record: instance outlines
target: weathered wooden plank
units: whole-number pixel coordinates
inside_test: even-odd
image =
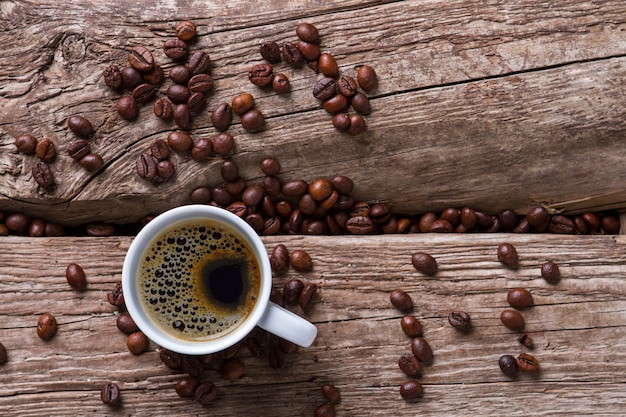
[[[134,173],[134,159],[154,138],[165,138],[172,125],[158,122],[146,107],[136,123],[121,122],[112,108],[117,96],[104,88],[100,74],[105,65],[124,62],[125,49],[140,43],[152,48],[166,70],[172,65],[159,51],[181,13],[198,21],[201,35],[192,48],[209,50],[215,64],[216,90],[210,99],[210,107],[244,90],[253,91],[259,108],[268,116],[268,130],[259,134],[246,134],[236,122],[230,129],[238,143],[234,157],[246,177],[254,181],[261,175],[256,165],[263,156],[274,155],[282,161],[285,179],[345,174],[354,177],[358,199],[391,201],[398,212],[412,213],[439,209],[451,205],[471,205],[490,212],[509,207],[523,212],[529,205],[540,204],[573,211],[624,207],[623,181],[626,175],[617,159],[622,153],[625,61],[624,2],[584,3],[562,0],[548,9],[531,1],[494,3],[429,1],[333,4],[270,2],[249,20],[245,2],[184,3],[189,11],[172,2],[138,16],[134,5],[121,15],[119,3],[74,2],[75,7],[60,7],[55,3],[3,2],[4,30],[0,35],[8,49],[0,69],[0,106],[13,110],[0,115],[0,207],[41,215],[43,205],[49,220],[75,224],[98,219],[125,222],[186,202],[190,189],[219,182],[219,158],[207,164],[193,163],[187,155],[173,157],[179,172],[174,182],[155,187],[139,180]],[[360,138],[350,138],[336,132],[310,92],[316,77],[310,70],[295,71],[280,63],[276,69],[289,73],[294,91],[285,98],[249,85],[245,75],[250,65],[261,60],[256,50],[261,40],[294,40],[293,26],[304,19],[319,25],[323,48],[336,54],[343,71],[353,75],[355,64],[371,63],[379,72],[380,86],[373,96],[374,113],[367,118],[369,131]],[[41,194],[29,173],[34,159],[14,153],[13,138],[25,130],[57,140],[60,156],[52,166],[59,186],[52,194]],[[108,162],[105,171],[92,176],[65,155],[71,136],[64,125],[67,117],[80,112],[92,120],[98,129],[91,145]],[[191,133],[196,137],[215,135],[206,115],[198,117]]]
[[[314,271],[304,274],[290,270],[287,275],[274,278],[277,288],[294,276],[319,284],[319,300],[305,316],[317,324],[320,335],[312,347],[287,356],[287,369],[272,370],[265,359],[253,358],[245,348],[237,354],[246,365],[245,377],[231,383],[224,380],[212,370],[204,376],[219,385],[220,397],[207,409],[177,396],[172,387],[179,376],[161,364],[155,349],[135,357],[126,350],[125,337],[115,327],[115,311],[106,301],[106,294],[121,277],[121,265],[131,237],[36,239],[4,236],[0,241],[0,339],[8,349],[9,359],[0,372],[0,412],[4,415],[126,415],[165,414],[188,415],[210,411],[212,415],[310,416],[323,399],[318,388],[327,381],[339,386],[343,397],[337,415],[385,415],[418,412],[430,415],[527,415],[531,403],[534,415],[621,415],[625,413],[623,386],[626,380],[618,365],[625,362],[626,311],[625,304],[626,240],[621,236],[487,235],[455,235],[421,234],[396,236],[337,237],[333,238],[293,236],[263,238],[269,252],[279,242],[291,249],[302,248],[312,254]],[[416,303],[414,313],[424,324],[424,335],[435,351],[435,363],[423,371],[424,398],[416,404],[405,403],[398,395],[398,386],[406,379],[396,366],[398,356],[410,352],[410,341],[398,326],[401,314],[389,304],[389,293],[398,287],[410,293]],[[506,290],[520,285],[532,291],[535,305],[524,311],[526,330],[536,342],[532,353],[542,362],[539,375],[524,374],[512,381],[502,375],[496,364],[500,354],[516,354],[525,350],[516,340],[518,333],[507,330],[499,321],[499,312],[506,307]],[[439,262],[439,273],[430,279],[415,271],[410,262],[411,253],[428,250]],[[53,311],[60,323],[58,335],[45,343],[34,334],[38,314]],[[90,284],[85,292],[72,291],[65,281],[64,270],[70,261],[83,265]],[[99,402],[99,386],[113,380],[122,387],[123,407],[112,411]],[[521,269],[512,272],[497,262],[496,248],[505,239],[517,246]],[[453,308],[470,312],[475,329],[468,335],[459,334],[447,324],[446,316]],[[563,278],[554,286],[540,278],[539,265],[550,258],[559,264]]]

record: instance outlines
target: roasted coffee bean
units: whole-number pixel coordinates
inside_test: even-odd
[[[264,195],[264,191],[262,187],[258,185],[251,185],[245,189],[242,195],[241,201],[249,207],[256,207],[261,201]]]
[[[299,50],[295,44],[291,43],[285,43],[282,48],[282,54],[283,60],[292,66],[299,67],[304,62],[304,58]]]
[[[325,384],[321,387],[321,391],[325,398],[332,404],[339,404],[341,401],[341,397],[340,392],[338,388],[332,384]]]
[[[283,217],[288,217],[292,214],[293,209],[287,200],[281,200],[275,203],[275,207],[277,214]],[[272,177],[266,177],[269,178],[274,178]]]
[[[220,168],[220,172],[222,177],[225,181],[233,181],[239,177],[239,170],[237,165],[234,161],[230,160],[225,160],[222,164]]]
[[[417,337],[422,335],[422,326],[420,321],[416,317],[409,315],[405,315],[401,320],[401,327],[405,334],[410,337]]]
[[[273,68],[270,64],[264,63],[253,65],[248,72],[248,79],[254,84],[260,86],[265,86],[271,84],[272,80],[274,76],[273,72]]]
[[[523,288],[512,288],[507,294],[507,301],[510,306],[517,308],[525,308],[531,306],[533,302],[531,293],[527,290]]]
[[[93,132],[93,127],[90,121],[84,117],[79,115],[75,115],[70,117],[69,116],[67,123],[70,130],[75,134],[81,137],[86,137],[90,136]]]
[[[188,87],[191,92],[207,93],[213,89],[214,82],[212,76],[203,73],[195,75],[190,79],[188,83]]]
[[[302,310],[306,312],[311,308],[317,293],[317,285],[314,283],[306,283],[299,296],[298,302]]]
[[[157,139],[151,143],[150,147],[150,151],[152,156],[159,161],[165,160],[169,157],[170,151],[168,144],[165,140],[161,139]]]
[[[304,287],[304,283],[299,279],[289,279],[285,284],[283,290],[283,295],[286,302],[292,304],[298,301]]]
[[[90,172],[95,172],[101,169],[104,165],[104,161],[100,155],[93,153],[89,153],[80,159],[79,164],[86,170]]]
[[[319,45],[301,40],[298,40],[296,45],[302,56],[308,61],[313,61],[317,62],[321,54]]]
[[[238,196],[244,191],[247,186],[247,184],[245,180],[241,178],[237,178],[237,179],[231,182],[227,182],[224,187],[225,190],[229,195],[234,196]],[[245,207],[245,205],[241,204]]]
[[[453,227],[448,221],[439,219],[432,222],[429,229],[429,232],[440,233],[448,233],[453,231]]]
[[[333,190],[332,184],[329,180],[322,178],[318,178],[311,182],[308,187],[309,196],[310,195],[314,201],[320,201],[324,200],[329,197]]]
[[[266,158],[262,160],[260,166],[261,170],[268,176],[273,177],[279,174],[281,168],[280,163],[277,159],[271,158]]]
[[[34,154],[36,149],[37,143],[37,139],[33,135],[29,134],[23,134],[18,136],[15,141],[15,145],[18,151],[27,154]]]
[[[534,345],[534,342],[532,338],[526,334],[523,334],[518,337],[518,342],[526,347],[530,349],[532,349]]]
[[[0,236],[5,236],[9,235],[9,229],[4,224],[0,223]]]
[[[37,161],[33,166],[31,170],[33,178],[39,186],[47,190],[52,188],[54,184],[54,180],[53,175],[49,167],[45,162],[41,161]]]
[[[280,290],[276,288],[272,288],[270,294],[270,301],[282,307],[286,306],[285,305],[285,300],[281,290]]]
[[[280,61],[281,57],[281,53],[279,45],[274,41],[268,41],[270,42],[265,42],[261,44],[260,49],[260,53],[263,58],[264,59],[271,63],[276,63]]]
[[[409,401],[414,401],[422,397],[423,393],[423,389],[421,384],[415,380],[410,380],[403,383],[400,388],[400,394],[403,399]]]
[[[270,256],[270,262],[272,270],[273,271],[278,274],[285,272],[289,266],[289,252],[285,245],[279,243],[273,250]],[[293,297],[290,301],[294,302],[297,297]]]
[[[206,52],[200,51],[195,51],[189,59],[188,64],[189,69],[191,70],[191,74],[194,75],[203,74],[208,72],[211,66],[211,61],[209,56]]]
[[[461,222],[466,228],[467,229],[471,229],[475,226],[477,221],[476,217],[476,213],[475,210],[469,207],[463,207],[460,212],[461,219],[460,217]]]
[[[143,74],[144,81],[155,86],[160,85],[163,83],[165,77],[164,72],[161,66],[155,63],[152,70]]]
[[[424,338],[420,337],[413,337],[411,344],[411,349],[413,354],[418,360],[426,365],[432,364],[433,360],[433,353],[432,349],[430,345]]]
[[[114,383],[108,383],[103,385],[101,389],[100,397],[102,402],[103,403],[111,407],[114,407],[120,404],[121,400],[120,391],[118,385]]]
[[[432,276],[436,274],[438,267],[436,260],[429,254],[424,252],[417,252],[412,255],[411,261],[413,265],[416,270],[427,275]]]
[[[317,99],[324,101],[329,99],[335,95],[337,91],[337,82],[332,78],[328,77],[324,77],[318,81],[315,85],[313,89],[313,96]]]
[[[409,294],[402,290],[397,289],[390,293],[390,300],[392,305],[399,310],[403,312],[408,312],[412,310],[414,305],[412,300]]]
[[[525,323],[522,314],[517,311],[509,309],[506,309],[501,312],[500,318],[503,324],[508,328],[512,330],[520,330],[524,328]]]
[[[369,217],[361,216],[356,216],[354,217],[350,217],[346,224],[346,228],[349,233],[358,235],[362,235],[367,234],[372,232],[374,227],[373,223]]]
[[[502,227],[506,231],[513,231],[516,226],[518,222],[518,218],[517,214],[512,210],[508,209],[501,212],[498,216]]]
[[[340,175],[334,177],[331,182],[335,190],[336,190],[341,194],[347,195],[351,194],[354,186],[353,181],[349,177]]]
[[[178,380],[175,386],[175,390],[177,394],[181,397],[193,397],[196,390],[200,383],[197,378],[189,376],[182,378]]]
[[[275,74],[272,80],[272,87],[274,91],[278,94],[287,94],[291,89],[290,82],[287,76],[283,73]]]
[[[279,218],[277,217],[271,217],[273,218],[268,218],[265,222],[262,230],[262,234],[267,236],[276,234],[280,231],[281,227],[281,223]]]
[[[375,203],[370,207],[370,211],[369,215],[373,222],[379,224],[386,223],[390,219],[391,215],[391,206],[387,203]]]
[[[558,283],[560,279],[560,271],[558,265],[553,261],[549,261],[541,265],[541,274],[544,279],[549,283],[554,284]]]
[[[190,90],[185,86],[178,84],[173,84],[167,89],[166,93],[167,97],[172,101],[170,102],[178,104],[186,103],[190,95]]]
[[[376,89],[378,85],[378,81],[377,76],[375,70],[371,66],[365,65],[360,65],[357,70],[357,81],[359,86],[366,92],[370,92]]]
[[[503,243],[498,246],[497,255],[498,261],[504,265],[512,269],[517,269],[519,265],[518,256],[517,252],[515,248],[512,244],[508,243]]]
[[[458,209],[454,208],[450,208],[443,210],[440,215],[440,219],[443,220],[448,221],[453,227],[457,225],[460,219],[460,212]]]
[[[153,111],[155,116],[163,120],[168,120],[172,117],[173,111],[172,104],[166,97],[161,97],[156,100],[153,106]]]
[[[164,42],[163,48],[165,55],[175,61],[181,60],[187,56],[188,50],[188,46],[186,42],[182,40],[177,38],[172,38],[174,39],[169,39]]]
[[[320,405],[315,409],[314,413],[314,417],[335,417],[336,413],[334,405],[331,403],[325,403]]]
[[[517,226],[514,228],[513,232],[516,233],[525,233],[529,232],[530,228],[530,226],[527,220],[524,216],[519,222]]]
[[[137,104],[144,104],[151,100],[155,95],[155,91],[153,85],[148,83],[143,83],[138,86],[133,90],[131,95],[135,100]]]
[[[548,226],[548,230],[552,233],[561,234],[575,234],[577,230],[575,224],[572,220],[565,216],[559,215],[553,215],[550,219]]]
[[[204,161],[213,155],[213,142],[208,138],[200,138],[194,142],[191,152],[191,157],[196,161]]]
[[[231,205],[232,199],[231,194],[227,192],[224,187],[214,187],[212,190],[212,196],[213,202],[223,207]],[[243,206],[243,212],[239,207],[239,203],[237,206],[237,211],[232,211],[230,206],[228,209],[240,217],[245,217],[247,210],[245,204],[239,202],[242,208]]]
[[[542,207],[535,207],[531,209],[526,213],[526,218],[529,225],[535,228],[541,228],[542,231],[546,228],[550,218],[548,211]]]
[[[50,237],[59,237],[64,236],[64,229],[61,225],[53,223],[46,223],[44,231],[45,236]]]
[[[1,342],[0,345],[0,365],[4,365],[8,360],[8,356],[6,348]]]
[[[193,142],[191,137],[188,133],[181,131],[173,131],[168,134],[167,143],[170,148],[174,151],[183,153],[189,151],[193,146]]]
[[[186,104],[190,111],[197,114],[201,112],[206,106],[206,98],[204,94],[199,92],[192,92],[189,97]]]
[[[408,376],[416,376],[421,375],[422,372],[420,363],[418,359],[412,354],[405,354],[401,356],[398,361],[399,368]]]
[[[324,101],[322,105],[325,110],[332,115],[347,111],[349,105],[349,101],[347,97],[340,93],[336,93],[335,95]],[[351,125],[353,120],[351,115]]]
[[[28,233],[30,237],[40,237],[44,235],[45,231],[45,221],[42,219],[37,218],[32,220],[29,226],[29,228]]]
[[[220,373],[222,377],[226,380],[233,381],[239,379],[243,375],[244,371],[244,367],[240,360],[236,358],[231,358],[222,362],[220,369]]]
[[[192,203],[203,204],[210,202],[211,198],[211,192],[210,188],[206,187],[198,187],[191,192],[189,198]]]
[[[338,91],[346,97],[350,98],[356,94],[357,90],[357,84],[355,80],[351,77],[347,75],[342,75],[337,82],[337,87]]]
[[[122,306],[124,303],[123,291],[121,282],[117,282],[111,292],[107,293],[107,301],[112,305],[118,307]]]
[[[310,272],[313,268],[312,260],[309,254],[304,250],[297,249],[290,252],[289,255],[289,262],[293,268],[300,272]]]
[[[350,117],[350,124],[347,130],[347,133],[352,136],[356,136],[362,134],[367,128],[365,120],[360,114],[351,114]]]
[[[505,375],[509,377],[514,377],[518,372],[518,368],[516,360],[513,356],[509,355],[504,355],[500,357],[498,362],[501,372]]]
[[[227,130],[232,120],[232,109],[229,103],[221,103],[212,111],[211,116],[211,121],[214,127],[219,131],[223,131]]]
[[[238,115],[242,115],[254,107],[254,100],[253,96],[249,93],[241,93],[233,97],[231,105],[233,111]]]
[[[143,78],[143,74],[139,71],[131,66],[129,66],[124,68],[121,72],[122,80],[122,84],[124,88],[128,90],[132,90],[139,85],[144,82]]]
[[[448,316],[448,321],[451,326],[460,331],[466,333],[470,331],[472,326],[471,325],[471,319],[469,314],[463,311],[452,311]]]
[[[48,162],[54,159],[56,155],[56,147],[53,141],[48,138],[45,138],[38,142],[35,149],[35,153],[38,158],[44,162]]]
[[[82,159],[86,155],[90,153],[90,147],[88,142],[84,139],[75,139],[68,147],[68,153],[73,159],[78,160]]]
[[[188,82],[192,75],[191,69],[186,65],[175,65],[170,69],[169,76],[172,81],[177,84],[185,84]]]
[[[587,212],[582,214],[582,216],[583,220],[587,223],[592,230],[597,230],[601,227],[601,223],[599,217],[594,213]]]
[[[117,100],[116,109],[119,115],[124,119],[128,121],[131,121],[137,118],[139,111],[137,104],[135,100],[132,96],[124,96]]]
[[[142,46],[136,46],[131,49],[128,54],[128,60],[130,65],[138,71],[143,72],[147,72],[153,69],[154,65],[154,60],[153,56],[150,51],[146,48]]]
[[[538,371],[539,367],[539,363],[537,359],[533,356],[527,353],[522,353],[515,359],[516,363],[519,370],[526,372],[534,372]]]
[[[115,232],[115,226],[112,224],[101,222],[95,222],[87,224],[86,228],[86,232],[88,236],[97,237],[105,237],[112,236]]]
[[[318,59],[319,71],[326,77],[332,78],[332,79],[336,78],[339,74],[339,68],[337,63],[335,59],[331,54],[327,53],[322,53]]]
[[[360,92],[356,92],[349,101],[355,111],[362,115],[367,115],[371,114],[371,105],[368,97],[364,94]]]
[[[241,115],[241,124],[244,129],[251,132],[255,132],[261,130],[265,127],[265,119],[263,113],[259,110],[254,108]]]
[[[194,395],[194,400],[199,403],[203,405],[207,405],[214,401],[218,394],[218,388],[214,384],[209,382],[206,382],[199,385],[196,389]]]
[[[284,183],[281,189],[282,194],[289,197],[298,197],[306,193],[308,189],[308,185],[305,181],[301,180],[295,180]]]
[[[299,23],[296,27],[296,34],[300,40],[313,43],[319,43],[319,32],[317,28],[313,24],[307,23]]]
[[[139,177],[146,180],[150,181],[154,179],[156,175],[156,163],[151,155],[147,153],[143,153],[136,159],[136,170]]]
[[[118,90],[122,85],[122,74],[117,65],[110,65],[104,69],[102,74],[106,85],[113,90]]]
[[[188,20],[184,20],[177,23],[175,27],[175,33],[178,38],[184,41],[188,41],[192,39],[192,38],[196,36],[196,24]]]
[[[135,355],[139,355],[147,350],[149,346],[149,340],[145,334],[139,330],[128,335],[127,340],[127,347],[130,352]]]
[[[349,128],[350,124],[350,117],[348,114],[344,113],[338,113],[332,117],[332,122],[333,126],[339,130],[346,130]]]
[[[182,358],[181,354],[174,352],[164,348],[160,348],[159,352],[159,356],[162,362],[169,368],[175,370],[180,370],[182,362]]]
[[[116,321],[116,325],[119,330],[125,334],[129,335],[138,331],[139,329],[132,317],[128,312],[123,312],[118,315]]]
[[[213,149],[215,153],[221,156],[225,156],[232,152],[235,148],[235,140],[231,134],[225,132],[217,135],[213,141]]]
[[[79,265],[75,263],[72,263],[67,266],[65,271],[66,279],[69,285],[73,288],[77,290],[83,290],[87,287],[87,282],[85,274],[83,268]]]
[[[187,130],[191,128],[191,117],[189,109],[186,104],[179,104],[174,107],[173,112],[174,121],[179,128]]]
[[[15,232],[20,230],[25,229],[30,221],[29,217],[22,213],[12,213],[6,216],[5,223],[6,227],[11,231]]]
[[[169,160],[163,160],[158,162],[156,167],[157,169],[157,176],[164,180],[167,180],[171,178],[175,175],[175,168],[173,163]]]
[[[58,325],[56,319],[53,315],[49,313],[45,313],[40,316],[38,320],[37,327],[36,331],[38,336],[42,339],[47,341],[53,338],[56,334]]]

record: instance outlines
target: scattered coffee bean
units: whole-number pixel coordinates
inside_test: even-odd
[[[304,59],[308,61],[313,61],[316,63],[320,56],[321,52],[319,45],[301,40],[298,40],[296,44],[297,47]]]
[[[373,224],[370,218],[365,216],[356,216],[349,219],[346,224],[346,228],[349,233],[357,235],[362,235],[371,233],[374,229]]]
[[[536,372],[539,368],[539,363],[537,359],[533,356],[527,353],[522,353],[515,359],[516,363],[519,370],[527,372]]]
[[[403,312],[408,312],[412,310],[414,305],[412,300],[409,294],[402,290],[397,289],[390,293],[390,300],[392,305],[399,310]]]
[[[607,234],[619,234],[621,226],[621,224],[618,216],[610,215],[606,215],[601,218],[601,224],[603,231]]]
[[[235,142],[233,136],[226,132],[222,132],[216,136],[213,142],[213,146],[214,152],[218,155],[222,156],[226,156],[233,151],[235,146]]]
[[[117,101],[116,108],[119,115],[124,119],[128,121],[132,121],[138,117],[139,112],[137,104],[135,100],[132,96],[123,96]]]
[[[544,279],[549,283],[554,284],[558,283],[560,279],[560,273],[558,265],[553,261],[549,261],[541,265],[541,274]]]
[[[131,66],[125,68],[121,71],[122,81],[123,87],[128,90],[132,90],[143,82],[143,74],[139,71]]]
[[[270,262],[272,270],[273,271],[278,274],[285,272],[289,266],[289,253],[285,245],[279,243],[273,250],[270,256]],[[295,297],[294,299],[291,301],[295,301]]]
[[[325,384],[321,387],[321,391],[325,398],[332,404],[339,404],[341,400],[341,397],[340,392],[338,388],[332,384]]]
[[[73,159],[78,160],[82,159],[85,156],[91,152],[89,144],[85,139],[75,139],[68,147],[68,153]]]
[[[161,66],[155,63],[155,64],[152,70],[147,72],[143,74],[144,81],[155,86],[161,85],[165,79],[165,75],[163,70]]]
[[[528,224],[536,230],[541,231],[545,230],[550,220],[550,217],[548,212],[545,208],[541,207],[535,207],[526,212],[526,217]]]
[[[200,383],[197,378],[189,376],[182,378],[178,380],[175,386],[175,390],[177,394],[181,397],[194,397],[195,392]]]
[[[186,42],[178,38],[173,38],[165,41],[163,45],[164,54],[175,61],[181,60],[187,56],[188,50],[188,46]]]
[[[337,63],[335,59],[331,54],[327,53],[322,53],[318,59],[319,71],[326,77],[332,78],[336,78],[339,74],[339,68]]]
[[[212,382],[206,382],[199,385],[196,389],[194,395],[194,400],[199,403],[203,405],[207,405],[213,402],[218,394],[218,389]]]
[[[366,131],[367,127],[365,120],[360,114],[351,114],[350,117],[350,125],[348,126],[347,133],[352,136],[358,136]]]
[[[283,73],[275,74],[272,80],[272,87],[274,91],[278,94],[287,94],[291,89],[290,82],[287,76]]]
[[[191,77],[191,78],[188,82],[188,88],[192,93],[196,93],[196,92],[205,94],[213,89],[214,82],[211,76],[205,73],[201,73]]]
[[[115,232],[115,226],[112,224],[101,222],[88,223],[86,227],[86,232],[88,236],[97,237],[105,237],[112,236]]]
[[[525,323],[522,314],[517,311],[509,309],[506,309],[501,312],[500,318],[503,324],[508,328],[512,330],[520,330],[524,328]]]
[[[367,115],[371,114],[372,108],[369,99],[366,95],[361,92],[357,92],[350,98],[350,103],[354,110],[358,113],[362,115]]]
[[[136,46],[131,49],[128,54],[128,61],[130,65],[138,71],[143,72],[147,72],[153,69],[154,65],[154,60],[153,56],[150,51],[146,48],[142,46]]]
[[[123,312],[118,315],[116,321],[116,325],[119,330],[123,333],[129,335],[139,331],[139,329],[132,317],[128,312]]]
[[[429,254],[424,252],[417,252],[412,255],[411,261],[413,265],[416,270],[425,274],[431,276],[435,275],[438,269],[437,261]]]
[[[263,114],[260,110],[256,109],[252,109],[241,115],[241,124],[244,129],[251,132],[255,132],[261,130],[265,127],[265,119]]]
[[[336,93],[335,95],[327,99],[323,102],[322,107],[329,113],[333,115],[344,112],[348,109],[350,103],[347,97],[340,93]],[[352,114],[351,119],[352,124],[352,116],[356,116]]]
[[[337,87],[338,91],[346,97],[349,98],[353,97],[357,91],[357,84],[355,80],[351,77],[347,75],[342,75],[337,82]]]
[[[173,163],[169,160],[163,160],[156,163],[156,168],[157,176],[164,180],[168,180],[174,176],[176,171]]]
[[[332,117],[332,122],[333,126],[339,130],[346,130],[349,128],[350,124],[350,117],[348,114],[344,113],[338,113]]]
[[[418,360],[426,365],[432,364],[433,360],[433,353],[432,349],[430,345],[424,338],[420,337],[413,337],[411,344],[411,349],[413,354]]]
[[[53,141],[48,138],[45,138],[38,142],[35,148],[35,153],[38,158],[44,162],[48,162],[54,159],[56,155],[56,147]]]
[[[30,224],[28,234],[32,237],[40,237],[44,235],[45,223],[46,222],[42,219],[33,219]]]
[[[300,272],[307,272],[311,271],[313,267],[312,260],[309,254],[304,250],[298,250],[300,249],[289,252],[289,259],[291,266],[295,269]]]
[[[168,134],[167,141],[168,146],[174,151],[182,153],[187,152],[193,148],[193,142],[191,137],[188,133],[181,131],[173,131]]]
[[[120,307],[124,304],[124,300],[122,286],[121,282],[117,282],[114,287],[112,291],[107,294],[107,299],[110,304],[117,307]]]
[[[281,51],[279,45],[274,41],[268,41],[270,42],[265,42],[261,44],[260,49],[260,53],[263,58],[264,59],[271,63],[278,63],[281,59]]]
[[[57,327],[58,327],[56,319],[53,315],[49,313],[45,313],[40,316],[38,320],[37,327],[36,331],[38,336],[42,339],[47,341],[53,338],[57,332]]]
[[[213,142],[208,138],[200,138],[194,142],[191,152],[191,157],[196,161],[205,161],[213,155]]]
[[[300,306],[302,310],[306,312],[311,308],[317,293],[317,285],[314,283],[307,283],[302,290],[299,297],[298,301]]]
[[[314,417],[335,417],[336,413],[334,405],[331,403],[325,403],[320,405],[315,409],[314,413]]]
[[[420,363],[418,359],[412,354],[404,354],[399,358],[398,363],[399,367],[406,375],[411,376],[416,376],[421,375],[422,372]]]
[[[83,268],[79,265],[75,263],[72,263],[67,266],[66,271],[66,279],[69,285],[73,288],[77,290],[83,290],[87,287],[87,282],[85,274]]]
[[[300,40],[312,43],[319,43],[319,31],[315,25],[308,23],[304,22],[300,23],[296,26],[296,34]]]
[[[282,48],[282,56],[284,61],[294,67],[299,67],[304,62],[304,58],[299,50],[295,44],[291,43],[285,43]]]
[[[118,385],[114,383],[108,383],[103,385],[101,389],[100,395],[101,401],[105,404],[109,406],[114,407],[120,404],[121,400],[120,391]]]
[[[153,111],[155,116],[163,120],[168,120],[172,117],[173,113],[172,103],[165,97],[161,97],[156,100],[153,106]]]
[[[93,132],[93,127],[89,120],[82,116],[78,115],[73,116],[69,117],[67,123],[70,130],[75,134],[81,137],[86,137],[90,136]]]
[[[357,70],[357,81],[359,86],[366,92],[371,92],[377,88],[378,84],[378,79],[375,70],[371,66],[365,65],[360,65]]]
[[[150,148],[150,153],[156,160],[160,161],[164,160],[168,158],[170,153],[170,149],[167,142],[162,139],[157,139],[151,143]]]
[[[142,153],[136,160],[136,170],[139,177],[146,180],[150,181],[154,179],[157,174],[157,170],[156,163],[154,159],[150,154],[146,153]]]
[[[196,36],[196,26],[193,22],[186,20],[177,23],[175,27],[175,33],[178,38],[184,41],[188,41]]]
[[[29,134],[23,134],[18,136],[15,141],[15,145],[18,151],[27,154],[35,154],[36,148],[38,141],[33,135]]]
[[[516,360],[513,356],[509,355],[504,355],[499,358],[498,364],[503,374],[509,377],[514,377],[518,372],[518,368]]]
[[[415,380],[410,380],[403,383],[400,388],[400,394],[403,399],[409,401],[414,401],[422,397],[423,393],[423,389],[421,384]]]
[[[285,299],[283,295],[282,291],[276,288],[272,288],[272,289],[270,293],[270,301],[282,307],[283,307],[287,304],[285,304]]]
[[[498,261],[512,269],[517,269],[519,265],[517,252],[515,248],[512,244],[508,243],[503,243],[498,246],[497,255]]]
[[[239,379],[243,375],[244,371],[244,367],[240,360],[236,358],[231,358],[222,362],[220,369],[220,373],[222,377],[227,380],[232,381]]]
[[[113,90],[118,90],[122,85],[122,74],[117,65],[110,65],[104,69],[102,74],[106,85]]]
[[[33,166],[31,170],[33,177],[39,186],[47,190],[53,187],[54,183],[53,175],[48,164],[42,161],[37,161]]]
[[[317,99],[322,101],[327,100],[336,95],[337,87],[337,83],[334,78],[326,77],[319,80],[316,84],[313,89],[313,96]]]
[[[526,334],[523,334],[518,337],[518,342],[528,348],[533,348],[534,344],[534,342],[532,338]]]
[[[452,311],[448,316],[448,321],[451,326],[460,331],[466,333],[470,331],[472,326],[471,325],[471,319],[468,313],[461,311]]]
[[[262,161],[260,166],[262,171],[267,175],[272,177],[278,175],[280,172],[280,164],[278,160],[273,158],[267,158]]]
[[[182,358],[181,354],[169,350],[164,348],[160,348],[159,352],[159,356],[162,362],[169,368],[175,370],[179,370],[182,365]]]
[[[533,302],[531,293],[527,290],[523,288],[515,288],[510,290],[507,294],[507,301],[510,306],[517,308],[525,308],[531,306]]]
[[[265,86],[271,84],[274,76],[273,71],[273,67],[269,64],[265,63],[261,63],[253,66],[248,72],[248,79],[254,84],[258,86]]]
[[[405,315],[401,320],[401,327],[405,334],[410,337],[417,337],[422,335],[422,326],[420,321],[416,317],[409,315]]]
[[[553,215],[550,219],[548,226],[548,230],[552,233],[559,234],[576,234],[577,230],[576,226],[573,220],[565,216],[561,215]]]
[[[8,360],[8,356],[6,348],[1,342],[0,345],[0,365],[4,365]]]
[[[144,352],[148,349],[149,345],[149,340],[145,334],[141,331],[137,331],[130,334],[127,339],[127,346],[129,351],[134,355],[138,355]]]
[[[304,283],[299,279],[291,279],[286,282],[284,286],[283,293],[285,299],[287,303],[294,303],[298,301],[304,287]]]
[[[241,93],[237,95],[232,99],[231,106],[233,111],[237,114],[241,116],[242,115],[254,107],[254,100],[253,96],[249,93]]]
[[[212,112],[210,117],[212,125],[219,131],[223,131],[227,130],[232,120],[232,110],[231,106],[227,103],[220,103]]]
[[[104,166],[104,162],[102,158],[99,154],[91,153],[81,158],[79,162],[82,167],[86,170],[90,172],[95,172],[99,170]]]
[[[182,129],[189,130],[191,127],[191,115],[188,106],[185,104],[179,104],[174,106],[173,110],[173,114],[174,120],[177,126]]]

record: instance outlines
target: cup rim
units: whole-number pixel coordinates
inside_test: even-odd
[[[148,338],[161,347],[182,354],[198,355],[218,352],[233,346],[251,332],[264,315],[269,303],[272,281],[271,265],[264,245],[260,237],[248,223],[236,215],[225,209],[207,205],[193,204],[178,207],[168,210],[157,216],[142,228],[131,243],[124,260],[122,271],[122,287],[126,308],[138,327]],[[175,337],[162,330],[147,317],[147,313],[141,304],[139,293],[136,283],[140,261],[143,254],[156,235],[169,226],[199,217],[221,221],[239,232],[248,242],[259,263],[261,270],[261,284],[257,302],[248,316],[233,330],[224,336],[214,340],[197,341],[185,340]]]

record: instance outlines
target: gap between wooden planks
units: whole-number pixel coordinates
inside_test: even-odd
[[[161,364],[155,349],[135,357],[126,350],[125,337],[115,327],[115,309],[106,302],[106,294],[121,277],[121,266],[131,238],[37,238],[3,237],[0,242],[0,338],[10,355],[0,374],[0,415],[185,415],[310,416],[323,399],[318,389],[330,381],[341,389],[342,401],[337,407],[337,416],[395,415],[420,413],[438,416],[461,415],[527,415],[531,403],[533,415],[623,415],[626,411],[625,377],[619,364],[626,363],[626,282],[626,238],[622,236],[582,236],[486,234],[451,235],[419,234],[405,235],[312,237],[280,236],[263,238],[269,252],[278,243],[307,250],[313,258],[314,271],[302,275],[292,270],[274,280],[279,288],[288,278],[299,278],[319,284],[319,298],[311,311],[304,315],[319,327],[319,336],[314,346],[287,357],[288,368],[273,371],[264,359],[252,358],[246,348],[238,352],[247,369],[243,378],[229,383],[211,371],[205,376],[217,384],[221,394],[207,409],[175,394],[173,387],[178,376]],[[435,351],[435,361],[419,379],[424,385],[424,398],[414,405],[399,398],[398,387],[406,378],[396,366],[399,355],[410,352],[410,341],[398,326],[401,315],[389,303],[389,293],[398,287],[410,293],[415,303],[414,315],[424,323],[424,335]],[[512,381],[501,374],[496,363],[501,354],[517,354],[526,350],[516,341],[517,335],[499,323],[499,312],[506,307],[506,291],[520,285],[533,293],[535,305],[524,311],[527,332],[536,342],[532,352],[542,364],[538,375],[521,375]],[[424,277],[413,269],[409,257],[416,251],[428,251],[439,261],[439,273],[434,277]],[[51,311],[61,324],[57,335],[50,343],[39,340],[35,331],[38,314]],[[83,266],[90,282],[87,292],[75,292],[65,283],[64,270],[71,261]],[[520,257],[520,270],[510,271],[496,261],[496,247],[505,240],[515,245]],[[123,406],[111,411],[98,399],[101,384],[114,380],[122,388]],[[452,309],[466,310],[471,316],[475,329],[468,335],[459,334],[448,325],[446,317]],[[563,278],[557,285],[549,285],[539,276],[539,265],[550,258],[559,264]]]

